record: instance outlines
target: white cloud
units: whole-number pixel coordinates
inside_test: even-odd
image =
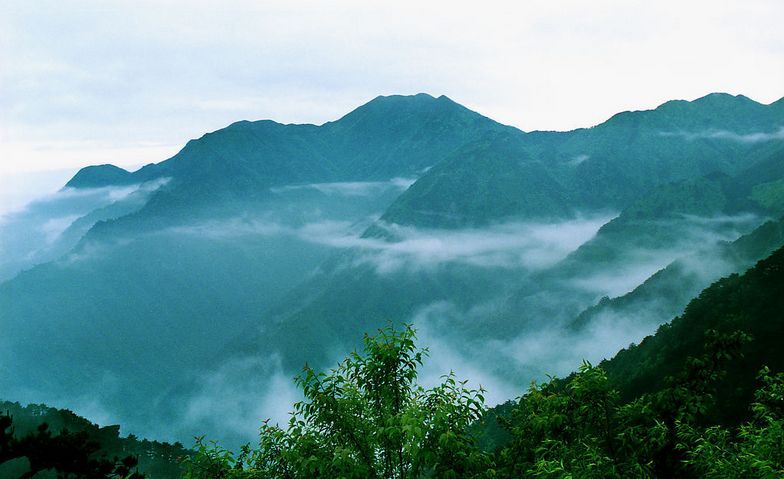
[[[784,140],[784,127],[779,127],[778,130],[771,132],[757,132],[744,134],[723,130],[708,130],[700,132],[662,132],[661,136],[678,136],[689,140],[708,139],[724,140],[742,143],[755,143]]]
[[[660,226],[678,233],[677,238],[669,243],[656,247],[645,248],[627,244],[618,244],[614,249],[612,258],[607,258],[586,273],[569,279],[570,284],[582,290],[592,292],[599,296],[615,297],[628,293],[658,271],[678,259],[686,261],[688,256],[698,252],[713,252],[719,243],[732,241],[749,232],[766,220],[749,212],[735,215],[718,215],[709,217],[692,215],[680,215],[674,219],[661,221]]]
[[[291,191],[312,189],[328,195],[335,195],[351,197],[365,197],[378,195],[380,191],[391,188],[393,188],[403,191],[413,184],[417,180],[410,178],[405,178],[397,177],[387,181],[369,182],[345,182],[317,183],[298,185],[290,185],[271,188],[272,193],[279,193]]]
[[[577,166],[582,163],[590,159],[590,155],[586,154],[580,154],[575,156],[567,163],[572,166]]]
[[[41,227],[41,229],[45,236],[45,241],[48,245],[54,243],[58,238],[74,221],[80,217],[80,215],[76,214],[74,215],[68,215],[61,217],[51,218],[46,220]]]
[[[530,371],[534,378],[542,380],[548,375],[563,376],[577,369],[582,360],[587,360],[594,364],[612,357],[621,349],[632,343],[638,343],[646,336],[654,333],[659,325],[656,318],[648,320],[643,310],[637,317],[631,319],[626,316],[619,317],[611,315],[605,315],[590,324],[589,328],[577,334],[571,334],[559,328],[547,328],[523,331],[518,337],[507,340],[495,340],[485,343],[483,347],[493,351],[501,358],[509,359],[511,367]]]
[[[610,214],[551,223],[514,222],[492,225],[485,228],[454,230],[420,229],[392,224],[377,223],[388,231],[394,239],[388,240],[374,238],[328,237],[314,238],[334,245],[359,248],[361,255],[359,260],[372,263],[381,274],[408,268],[418,269],[430,267],[449,262],[454,262],[483,267],[541,269],[553,265],[590,238],[610,219]]]
[[[31,266],[55,259],[69,251],[96,221],[111,218],[121,210],[126,214],[141,208],[146,202],[150,194],[168,182],[168,177],[144,183],[119,187],[87,188],[83,189],[63,188],[54,193],[42,195],[25,205],[0,216],[0,281],[8,279],[18,272]],[[99,250],[96,245],[72,254],[65,260],[74,262],[84,259]],[[118,206],[114,213],[103,209],[110,205]],[[83,217],[92,219],[74,225],[74,222]],[[63,235],[67,231],[76,234]],[[69,230],[73,225],[76,229]]]
[[[286,225],[275,219],[236,218],[180,227],[170,228],[166,232],[197,235],[202,237],[223,238],[250,235],[270,236],[287,235],[306,241],[336,248],[357,250],[356,261],[373,265],[380,274],[406,269],[432,268],[440,264],[453,262],[482,267],[541,269],[553,265],[594,235],[598,229],[610,219],[612,215],[599,215],[552,223],[515,222],[492,225],[485,228],[454,230],[424,229],[377,222],[377,226],[386,229],[393,239],[361,237],[366,222],[354,223],[346,221],[324,220],[298,226]]]
[[[473,337],[464,333],[463,325],[481,323],[498,314],[497,304],[481,305],[463,312],[449,302],[438,302],[423,307],[410,319],[417,329],[418,345],[429,349],[430,354],[421,371],[421,381],[428,385],[437,384],[441,374],[454,370],[459,379],[468,379],[470,387],[484,386],[487,390],[486,398],[489,405],[497,404],[524,394],[531,380],[545,380],[551,375],[563,376],[577,369],[583,359],[595,364],[603,359],[613,357],[618,350],[655,332],[661,321],[660,316],[655,313],[648,315],[646,310],[640,311],[633,317],[607,314],[600,317],[579,333],[570,333],[560,322],[522,324],[516,334],[503,338]]]
[[[185,403],[182,407],[184,412],[181,427],[209,432],[214,437],[243,437],[250,442],[256,437],[263,420],[270,419],[272,423],[287,424],[294,403],[302,398],[294,383],[293,378],[283,372],[279,358],[275,356],[265,358],[253,356],[235,358],[223,364],[217,369],[204,373],[197,381],[197,390],[188,396]]]
[[[497,365],[487,361],[487,351],[474,350],[473,355],[470,351],[474,345],[470,340],[456,340],[443,331],[451,319],[466,315],[458,311],[450,302],[436,302],[420,309],[410,321],[416,329],[417,346],[428,349],[428,355],[419,372],[418,382],[427,388],[441,384],[443,375],[454,372],[458,380],[467,380],[467,387],[474,389],[482,388],[486,390],[484,394],[487,406],[493,406],[520,395],[520,388],[509,380],[509,376],[498,371]]]

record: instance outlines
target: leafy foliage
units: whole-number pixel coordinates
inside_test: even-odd
[[[119,437],[119,426],[100,427],[68,410],[58,409],[39,404],[31,404],[24,407],[17,403],[0,402],[0,411],[6,411],[0,418],[0,451],[0,463],[27,456],[31,469],[65,467],[75,475],[66,477],[82,477],[77,472],[84,473],[88,464],[104,462],[99,471],[108,471],[109,463],[142,473],[154,479],[176,478],[180,476],[180,459],[192,453],[179,443],[171,444],[139,439],[135,436]],[[112,462],[112,458],[134,458],[133,465],[125,459]],[[116,476],[124,477],[129,473],[121,474],[121,468],[114,471]],[[11,473],[6,469],[1,469],[0,478]],[[19,474],[25,471],[22,467]]]
[[[266,422],[261,427],[258,448],[252,449],[246,445],[237,456],[214,443],[206,444],[202,438],[197,443],[197,455],[186,463],[186,478],[298,478],[337,477],[352,478],[489,477],[493,475],[489,455],[479,448],[469,430],[470,424],[481,419],[484,408],[482,390],[469,389],[464,381],[457,381],[453,373],[443,377],[442,384],[428,390],[417,384],[417,371],[428,351],[415,347],[415,331],[409,326],[401,330],[389,326],[380,330],[377,336],[365,336],[363,354],[353,353],[329,373],[318,373],[308,366],[296,380],[305,399],[295,404],[291,419],[286,429]]]
[[[17,461],[4,470],[4,474],[15,474],[21,479],[32,478],[42,471],[53,470],[57,472],[58,478],[99,479],[119,478],[126,479],[141,479],[145,477],[136,471],[138,459],[132,456],[108,458],[105,453],[99,455],[101,449],[98,443],[89,439],[88,433],[82,431],[74,433],[64,430],[54,436],[46,423],[40,424],[35,432],[18,438],[14,434],[12,415],[6,414],[0,416],[0,466],[23,458],[27,460],[26,464]]]
[[[611,360],[602,365],[624,401],[659,390],[666,386],[663,379],[677,373],[689,356],[702,354],[705,330],[714,329],[725,335],[739,329],[749,334],[753,339],[743,348],[744,359],[726,364],[726,375],[718,380],[716,387],[720,393],[711,413],[711,421],[726,425],[734,425],[749,419],[748,405],[754,401],[754,373],[767,366],[776,371],[784,371],[784,357],[781,353],[780,343],[784,330],[784,319],[781,314],[784,303],[784,248],[778,250],[742,275],[732,275],[720,280],[705,290],[687,306],[683,315],[660,327],[655,335],[645,338],[639,345],[622,350]]]
[[[238,454],[198,437],[196,455],[187,459],[185,479],[232,479],[325,477],[357,478],[496,477],[595,478],[711,477],[762,478],[781,477],[784,464],[784,374],[774,375],[765,367],[757,377],[762,384],[751,407],[755,419],[734,429],[707,424],[719,381],[724,377],[728,365],[742,359],[742,345],[750,341],[748,334],[707,331],[704,355],[686,360],[680,373],[666,379],[666,387],[625,403],[602,367],[586,362],[567,380],[552,379],[543,385],[534,384],[499,421],[508,434],[509,442],[491,454],[480,448],[471,426],[484,418],[482,390],[471,390],[449,373],[438,386],[427,390],[416,384],[417,370],[427,352],[416,347],[412,327],[399,331],[389,326],[374,337],[366,336],[364,354],[354,353],[328,373],[318,373],[307,366],[296,380],[305,398],[296,404],[287,428],[263,422],[257,447],[243,446]]]
[[[717,388],[728,366],[742,359],[742,347],[752,339],[744,333],[706,332],[704,355],[686,360],[680,372],[668,378],[663,388],[625,403],[602,367],[584,362],[576,373],[564,380],[554,378],[542,385],[534,384],[499,420],[510,440],[491,455],[480,447],[471,426],[484,418],[482,390],[470,390],[450,372],[437,387],[427,390],[416,384],[417,370],[427,352],[415,346],[415,332],[410,326],[401,331],[388,326],[373,337],[365,335],[365,354],[354,353],[328,373],[318,373],[307,366],[296,380],[305,398],[296,404],[287,428],[264,422],[257,447],[243,446],[238,455],[199,437],[196,455],[186,461],[185,479],[225,479],[329,477],[356,478],[495,477],[600,478],[657,477],[780,477],[784,463],[784,374],[774,375],[765,367],[758,377],[762,384],[751,407],[755,419],[733,430],[717,425],[707,425]]]
[[[758,376],[763,385],[755,394],[755,401],[752,405],[754,419],[743,425],[735,432],[721,426],[713,426],[701,432],[685,423],[678,424],[678,436],[683,442],[678,446],[688,451],[686,461],[701,477],[709,478],[742,477],[777,478],[784,477],[784,374],[772,374],[768,368],[763,368]]]
[[[567,381],[553,380],[541,386],[534,384],[502,422],[511,434],[511,442],[497,453],[499,475],[505,477],[534,477],[617,478],[640,477],[707,477],[766,478],[781,477],[784,465],[784,374],[772,375],[766,367],[759,375],[762,385],[752,406],[754,420],[734,430],[715,425],[706,428],[701,425],[707,416],[715,394],[715,384],[723,376],[725,365],[740,358],[741,345],[750,339],[743,333],[721,334],[709,331],[705,356],[690,359],[678,376],[668,378],[668,387],[623,404],[603,368],[586,363]]]

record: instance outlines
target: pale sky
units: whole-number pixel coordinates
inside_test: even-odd
[[[618,0],[532,1],[274,1],[246,0],[22,1],[0,0],[0,188],[8,189],[11,180],[36,171],[59,171],[64,177],[80,166],[105,162],[131,167],[167,159],[188,140],[242,119],[318,124],[335,119],[380,94],[441,93],[487,116],[522,129],[569,129],[597,124],[620,110],[652,108],[669,99],[693,99],[715,91],[741,93],[766,104],[784,96],[784,4],[781,0],[645,1]],[[15,189],[26,189],[24,182],[13,180]]]

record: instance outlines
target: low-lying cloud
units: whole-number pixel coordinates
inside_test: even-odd
[[[580,154],[573,157],[567,162],[571,166],[577,166],[581,164],[590,159],[590,155],[586,154]]]
[[[256,437],[263,421],[269,419],[271,423],[283,426],[288,423],[294,402],[300,400],[302,396],[295,386],[292,375],[287,374],[283,371],[279,357],[246,356],[235,358],[223,364],[217,369],[204,373],[196,383],[197,390],[188,395],[182,407],[183,414],[177,426],[190,431],[210,431],[211,436],[225,438],[229,441],[248,441]]]
[[[73,247],[94,223],[138,210],[144,205],[151,194],[166,183],[169,179],[160,179],[140,184],[118,187],[108,187],[84,189],[64,188],[53,194],[45,196],[31,202],[20,210],[9,213],[0,218],[0,281],[11,278],[18,272],[33,265],[52,260],[64,254]]]
[[[339,237],[319,236],[312,239],[339,247],[349,247],[359,249],[358,261],[371,263],[380,274],[406,269],[416,269],[432,267],[445,263],[460,263],[481,267],[541,269],[553,265],[593,236],[609,220],[609,216],[600,216],[550,223],[513,222],[493,225],[480,229],[445,230],[435,229],[422,229],[392,224],[376,223],[394,239],[343,236]]]
[[[377,227],[385,231],[391,239],[374,237],[364,237],[360,234],[370,221],[354,222],[327,220],[299,225],[288,225],[272,220],[240,218],[169,229],[170,232],[196,235],[209,238],[227,238],[236,236],[255,235],[267,236],[284,235],[339,249],[356,249],[356,263],[371,263],[380,274],[403,270],[433,267],[445,263],[460,263],[481,267],[541,269],[553,265],[590,238],[611,218],[608,214],[550,223],[514,222],[492,225],[487,227],[456,230],[438,229],[424,229],[379,222],[375,223]]]
[[[300,185],[289,185],[280,187],[276,187],[269,189],[274,193],[281,193],[300,190],[314,190],[329,195],[335,195],[351,197],[366,197],[373,196],[386,189],[394,189],[404,191],[417,180],[410,178],[397,177],[387,181],[369,182],[347,182],[315,183]]]
[[[713,257],[719,244],[730,242],[749,232],[764,221],[762,217],[747,213],[735,215],[721,215],[709,216],[681,215],[669,221],[660,220],[658,226],[669,229],[674,240],[646,248],[636,246],[634,236],[624,238],[624,242],[613,246],[612,255],[580,275],[569,279],[570,283],[580,289],[592,292],[599,296],[615,297],[628,293],[658,271],[680,258],[687,262],[689,256],[701,252],[707,257]],[[713,265],[703,264],[707,271],[717,269]],[[699,268],[695,268],[695,274],[701,274]],[[714,277],[706,271],[708,276]]]
[[[416,327],[417,345],[428,349],[428,355],[419,372],[418,382],[426,387],[433,387],[443,382],[443,376],[451,372],[455,374],[458,380],[465,380],[467,387],[474,389],[483,388],[487,405],[499,404],[520,395],[521,387],[509,379],[509,375],[499,370],[498,365],[503,363],[503,358],[497,358],[498,362],[488,359],[486,350],[472,350],[473,343],[465,338],[461,340],[448,333],[450,329],[450,323],[463,321],[467,318],[481,319],[482,313],[475,311],[468,313],[461,312],[450,302],[441,301],[422,307],[410,321]]]
[[[467,337],[459,332],[461,324],[486,320],[493,315],[492,309],[461,311],[449,302],[439,302],[422,308],[411,320],[417,329],[419,339],[418,344],[429,349],[430,355],[421,372],[421,382],[427,385],[438,384],[441,374],[453,370],[459,378],[469,380],[468,385],[475,388],[481,385],[487,390],[486,396],[488,405],[496,405],[524,394],[531,380],[545,380],[550,376],[564,376],[577,369],[583,359],[595,363],[614,356],[619,349],[640,341],[647,335],[654,333],[660,322],[658,315],[648,316],[644,309],[633,318],[608,314],[600,317],[579,333],[573,333],[557,324],[523,328],[508,338]]]
[[[577,369],[582,360],[586,360],[595,364],[602,360],[611,358],[621,349],[633,343],[638,343],[646,336],[654,333],[659,325],[658,316],[648,317],[644,309],[632,320],[627,316],[607,314],[596,319],[589,327],[577,334],[568,332],[561,328],[555,328],[524,331],[517,337],[506,341],[495,340],[487,342],[484,347],[496,352],[499,357],[508,360],[511,368],[528,371],[532,379],[544,379],[548,375],[563,376]]]
[[[735,132],[724,130],[707,130],[699,132],[688,132],[684,131],[670,132],[661,132],[659,135],[669,137],[681,137],[691,141],[695,140],[708,139],[724,140],[742,143],[755,143],[784,140],[784,127],[780,127],[778,130],[771,132],[757,132],[742,134]]]

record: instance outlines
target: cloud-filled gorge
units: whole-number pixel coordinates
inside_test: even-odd
[[[194,435],[232,450],[256,437],[263,420],[284,424],[301,394],[296,378],[305,365],[326,373],[387,325],[415,327],[418,346],[430,351],[417,376],[422,387],[437,386],[450,371],[473,387],[483,386],[489,407],[524,395],[532,381],[572,374],[582,362],[636,356],[623,376],[647,387],[668,375],[698,344],[703,331],[737,324],[756,328],[752,352],[776,348],[775,315],[756,313],[723,288],[772,253],[778,268],[784,236],[784,100],[780,94],[780,0],[753,9],[739,1],[727,6],[648,6],[574,2],[571,9],[550,5],[477,9],[440,5],[311,2],[305,8],[244,0],[228,9],[175,1],[166,8],[108,7],[90,0],[79,8],[4,8],[0,22],[0,48],[14,65],[1,71],[0,156],[0,266],[0,399],[68,409],[124,435],[193,445]],[[768,295],[752,302],[765,306],[782,296],[761,277],[743,291]],[[696,310],[709,314],[700,324],[670,320]],[[515,471],[539,471],[564,459],[536,447],[553,461]],[[659,331],[665,333],[626,354],[618,351]],[[616,446],[605,424],[601,446]],[[596,452],[596,441],[568,440]],[[736,272],[712,295],[706,288]],[[661,473],[648,459],[639,464],[654,475]],[[350,457],[374,458],[362,447]]]
[[[453,262],[482,267],[542,269],[553,265],[593,236],[613,216],[602,214],[549,223],[512,222],[495,224],[484,228],[456,229],[423,229],[375,221],[376,230],[385,232],[383,237],[363,235],[363,228],[372,221],[372,216],[360,222],[326,220],[295,226],[263,219],[236,218],[171,229],[170,233],[195,235],[207,238],[225,238],[252,236],[288,236],[304,241],[339,249],[353,249],[357,250],[356,263],[371,263],[379,274],[407,269],[412,270],[435,267],[440,264]]]
[[[13,215],[1,226],[3,238],[35,236],[25,247],[39,256],[45,250],[54,267],[34,271],[29,278],[54,290],[72,290],[71,277],[85,282],[95,274],[106,274],[112,289],[84,290],[83,304],[57,312],[74,324],[41,312],[40,324],[64,337],[63,344],[43,355],[18,338],[36,333],[10,305],[6,316],[17,328],[1,345],[5,366],[25,373],[17,377],[45,378],[47,360],[66,365],[77,359],[90,358],[89,374],[62,366],[62,376],[84,374],[75,382],[23,384],[6,377],[0,385],[17,399],[53,402],[96,417],[120,421],[128,432],[177,441],[205,431],[231,445],[252,439],[261,420],[286,421],[292,403],[300,397],[291,380],[303,362],[311,360],[307,350],[287,352],[266,341],[266,332],[311,308],[314,314],[349,315],[353,312],[331,309],[329,298],[312,307],[323,295],[308,282],[315,276],[333,292],[348,291],[374,307],[389,307],[377,301],[419,298],[384,319],[415,324],[420,344],[431,350],[420,379],[430,386],[451,370],[475,386],[484,385],[490,405],[521,395],[531,379],[570,372],[581,359],[597,361],[650,333],[680,305],[647,303],[635,313],[602,309],[581,329],[569,328],[579,314],[602,299],[629,293],[658,271],[677,260],[684,276],[700,285],[736,268],[730,261],[707,260],[708,253],[754,228],[764,219],[755,215],[677,216],[656,225],[655,231],[667,230],[670,239],[653,241],[647,229],[618,239],[600,228],[620,218],[615,212],[596,211],[548,222],[512,218],[482,227],[439,229],[389,223],[379,220],[388,205],[411,181],[396,179],[385,182],[320,183],[276,188],[269,204],[246,204],[224,213],[107,238],[84,235],[92,224],[140,209],[165,181],[130,187],[62,192],[28,206],[25,222]],[[333,366],[364,333],[345,342],[324,345],[328,359],[317,363],[319,367]],[[159,418],[139,414],[143,402],[154,404],[171,418],[162,428]],[[108,354],[98,345],[97,339],[123,342],[128,354]],[[446,284],[461,291],[458,297],[446,297],[424,284]],[[149,288],[157,290],[156,316],[147,316]],[[20,304],[42,302],[41,311],[56,307],[48,298],[20,298]],[[597,260],[584,250],[598,243],[605,255]],[[371,279],[398,291],[366,290]],[[97,294],[109,295],[105,307],[90,300]],[[236,348],[236,337],[247,338],[252,348]],[[131,352],[137,349],[145,352],[140,364]],[[85,309],[95,315],[83,320],[79,315]],[[144,385],[133,382],[138,374],[146,377]],[[94,328],[83,328],[83,321],[96,321]],[[45,248],[58,244],[67,245],[57,251]]]

